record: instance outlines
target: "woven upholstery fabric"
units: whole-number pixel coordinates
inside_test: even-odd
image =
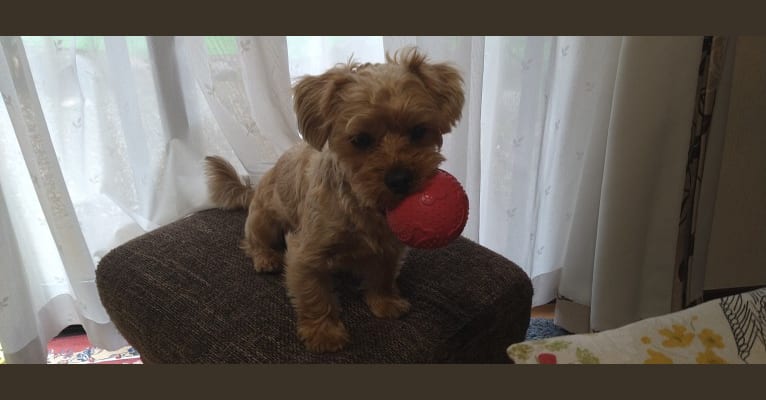
[[[288,299],[281,274],[256,274],[251,262],[238,247],[246,216],[244,211],[205,210],[136,238],[109,252],[98,264],[97,281],[100,297],[115,326],[148,363],[510,363],[505,351],[509,345],[523,341],[530,321],[532,289],[530,280],[520,268],[505,258],[463,237],[440,249],[410,251],[398,280],[401,294],[412,303],[411,312],[398,319],[390,320],[374,318],[363,301],[358,282],[347,274],[336,274],[336,289],[342,309],[341,317],[350,335],[350,343],[340,352],[315,354],[304,349],[296,334],[296,317]]]

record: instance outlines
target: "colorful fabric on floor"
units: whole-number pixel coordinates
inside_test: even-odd
[[[49,364],[141,364],[141,358],[134,348],[127,346],[115,351],[109,351],[93,347],[88,340],[86,335],[73,335],[54,338],[49,344],[47,362]]]

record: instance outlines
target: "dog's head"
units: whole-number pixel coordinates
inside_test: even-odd
[[[393,57],[386,56],[386,64],[360,64],[351,62],[337,66],[321,75],[305,77],[296,84],[294,96],[296,113],[303,138],[316,149],[332,153],[357,196],[368,206],[379,208],[390,208],[409,194],[417,190],[433,175],[444,158],[440,153],[443,135],[449,132],[460,119],[464,102],[461,76],[455,68],[445,63],[431,63],[418,51],[410,48],[396,53]]]

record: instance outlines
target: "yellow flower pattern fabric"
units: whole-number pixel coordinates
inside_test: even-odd
[[[688,333],[685,327],[680,325],[673,325],[672,329],[661,329],[659,333],[667,338],[662,343],[663,346],[668,347],[686,347],[690,344],[694,337],[694,333]]]
[[[722,336],[715,333],[709,329],[703,329],[698,336],[699,338],[707,348],[724,348],[723,339],[722,341]]]
[[[703,352],[697,354],[696,360],[698,364],[727,364],[726,360],[725,360],[714,353],[712,349],[708,348]]]
[[[673,363],[672,359],[667,356],[661,352],[650,349],[647,349],[647,351],[649,358],[644,361],[644,364],[671,364]]]
[[[658,339],[661,339],[660,346],[655,345],[650,336],[641,337],[641,343],[649,347],[646,351],[649,358],[644,359],[644,364],[672,364],[674,355],[678,359],[677,351],[671,353],[669,350],[679,348],[687,349],[684,353],[692,352],[697,353],[696,362],[700,364],[724,364],[728,363],[725,359],[719,356],[714,352],[713,348],[721,349],[725,348],[722,337],[709,328],[703,328],[697,334],[696,323],[700,316],[692,315],[687,326],[678,324],[674,324],[667,328],[661,328],[658,332]]]
[[[509,346],[507,350],[509,356],[516,364],[587,364],[591,363],[612,364],[766,364],[766,315],[763,306],[766,302],[766,287],[740,295],[738,299],[727,298],[709,301],[688,309],[636,322],[619,328],[597,333],[568,335],[549,339],[527,341]],[[738,313],[731,304],[737,305],[741,308],[748,307],[749,313]],[[746,314],[754,316],[745,321],[741,316]]]

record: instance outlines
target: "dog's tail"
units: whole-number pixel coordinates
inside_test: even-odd
[[[254,194],[254,191],[248,178],[241,179],[232,165],[221,157],[215,156],[209,156],[205,158],[206,162],[205,170],[206,172],[208,189],[210,197],[214,204],[224,209],[236,209],[247,208]]]

